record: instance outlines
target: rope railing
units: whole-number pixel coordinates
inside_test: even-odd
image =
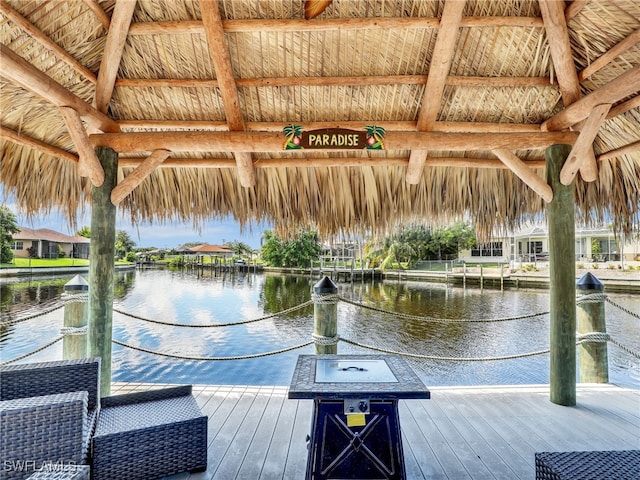
[[[112,342],[123,347],[155,355],[186,360],[205,361],[221,361],[251,359],[284,353],[311,345],[334,345],[340,342],[375,351],[420,359],[441,361],[464,362],[495,361],[529,357],[549,353],[550,349],[541,350],[519,354],[506,355],[491,357],[460,357],[428,355],[396,351],[343,338],[338,335],[334,337],[327,337],[313,334],[311,341],[273,351],[253,354],[223,357],[215,356],[205,356],[201,357],[166,353],[128,344],[114,339]],[[269,319],[304,308],[314,303],[337,303],[341,301],[351,305],[401,318],[442,323],[489,323],[531,318],[550,313],[545,312],[516,316],[491,319],[448,319],[393,312],[357,302],[338,295],[325,295],[320,298],[316,295],[313,299],[273,314],[243,321],[202,325],[194,325],[160,321],[139,316],[113,308],[114,312],[133,318],[152,323],[168,326],[194,328],[216,328],[247,324]],[[612,338],[607,332],[590,332],[582,334],[576,333],[576,346],[585,343],[610,343],[636,358],[640,358],[640,353]],[[87,326],[83,327],[62,327],[60,336],[31,352],[26,353],[8,361],[0,362],[0,366],[16,362],[47,349],[69,335],[82,335],[87,333]],[[68,295],[63,300],[63,305],[23,318],[0,323],[0,325],[11,325],[52,313],[68,303],[79,301],[86,301],[86,295]],[[605,294],[592,294],[582,296],[577,299],[577,303],[606,301],[635,317],[639,315],[609,300]]]
[[[175,327],[198,328],[216,328],[248,324],[257,322],[269,319],[289,313],[306,307],[312,304],[312,301],[308,301],[276,313],[253,319],[235,322],[220,323],[212,324],[189,324],[166,322],[147,318],[130,313],[114,308],[113,311],[126,316],[132,318],[156,324]]]
[[[344,297],[339,297],[342,301],[357,307],[374,311],[405,319],[426,321],[438,323],[488,323],[503,322],[531,318],[548,314],[551,312],[547,311],[542,312],[509,317],[501,317],[492,319],[470,318],[452,319],[454,318],[442,318],[409,314],[398,312],[394,312],[357,302]]]
[[[268,352],[236,356],[220,357],[200,357],[167,353],[159,352],[141,347],[132,345],[116,340],[112,340],[113,343],[117,345],[146,353],[166,357],[185,360],[204,361],[218,361],[241,360],[259,358],[284,353],[311,345],[314,341],[311,341],[277,350]]]

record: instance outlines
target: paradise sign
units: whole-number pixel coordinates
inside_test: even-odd
[[[364,131],[360,131],[340,128],[311,130],[307,132],[303,131],[303,127],[299,125],[289,125],[283,128],[286,139],[282,149],[286,150],[309,149],[325,149],[329,150],[344,149],[365,149],[384,150],[384,145],[383,140],[385,133],[384,128],[376,126],[366,126]]]

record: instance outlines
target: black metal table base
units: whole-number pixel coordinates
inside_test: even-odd
[[[370,412],[365,417],[364,425],[352,426],[343,411],[343,400],[335,400],[315,399],[306,480],[357,479],[380,479],[399,480],[406,479],[398,414],[397,400],[370,400]]]

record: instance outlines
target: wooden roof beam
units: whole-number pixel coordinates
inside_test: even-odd
[[[548,203],[552,201],[553,197],[553,192],[550,186],[539,176],[524,162],[510,150],[502,149],[497,149],[492,152],[516,175],[527,185],[543,198],[544,201]]]
[[[576,16],[577,16],[584,7],[590,0],[574,0],[565,8],[564,12],[565,20],[567,23]]]
[[[238,92],[233,71],[229,49],[224,37],[225,34],[217,0],[200,0],[200,7],[210,55],[215,69],[226,117],[230,131],[245,131],[244,119],[240,108]],[[236,152],[235,156],[238,168],[238,176],[242,187],[255,187],[255,174],[250,153],[244,152]]]
[[[119,152],[149,152],[161,149],[169,150],[173,152],[272,152],[287,154],[283,149],[283,132],[230,132],[174,131],[168,132],[112,133],[90,135],[90,139],[94,147],[110,147]],[[384,140],[387,150],[391,151],[396,150],[469,151],[483,151],[500,149],[521,150],[545,148],[550,145],[559,143],[573,145],[579,135],[574,132],[480,133],[449,133],[435,132],[395,131],[386,133]],[[333,151],[346,151],[338,147],[334,147]]]
[[[235,83],[238,88],[293,86],[331,86],[412,85],[425,84],[428,80],[428,75],[394,75],[384,76],[350,76],[328,77],[281,77],[247,78],[236,79]],[[509,87],[549,87],[554,86],[548,77],[497,77],[459,76],[449,75],[445,80],[446,85],[469,87],[488,87],[492,88]],[[129,79],[116,79],[115,87],[142,88],[160,88],[164,87],[181,88],[219,88],[219,82],[214,79],[157,79],[129,78]]]
[[[560,180],[563,185],[569,185],[573,180],[582,163],[586,161],[589,151],[593,152],[592,145],[600,127],[605,120],[608,112],[611,106],[610,104],[603,104],[595,107],[582,128],[578,138],[567,158],[560,173]]]
[[[540,0],[539,4],[546,32],[552,58],[563,100],[565,107],[569,106],[581,98],[581,89],[573,57],[565,16],[565,1],[553,0]],[[584,151],[584,159],[580,162],[582,178],[586,181],[594,181],[597,177],[597,167],[592,145]]]
[[[344,158],[306,157],[302,158],[262,159],[254,163],[254,168],[319,168],[377,166],[407,166],[409,157],[396,157],[374,158],[370,157]],[[509,168],[498,159],[488,159],[457,157],[429,157],[426,162],[425,167],[445,167],[491,169],[505,169]],[[235,160],[227,158],[214,158],[170,157],[157,168],[236,168]],[[118,166],[124,168],[131,168],[140,166],[145,159],[120,156]],[[522,161],[527,168],[545,168],[545,159]]]
[[[79,161],[78,156],[72,153],[62,149],[15,131],[5,126],[0,126],[0,138],[4,138],[18,144],[30,147],[49,155],[76,163]]]
[[[150,155],[136,166],[135,170],[132,172],[111,191],[111,202],[116,206],[139,185],[158,167],[167,159],[171,152],[167,150],[156,150]]]
[[[117,0],[113,12],[102,58],[96,86],[95,99],[96,108],[101,112],[106,113],[112,96],[118,69],[119,68],[128,32],[132,19],[133,12],[136,6],[137,0]]]
[[[0,60],[2,64],[0,75],[15,84],[39,96],[57,107],[68,106],[77,111],[84,120],[93,128],[105,132],[119,132],[119,126],[115,121],[66,89],[47,75],[36,68],[3,44],[0,44]]]
[[[558,131],[569,128],[586,118],[597,105],[602,104],[614,104],[629,96],[634,96],[636,99],[631,99],[637,103],[637,95],[640,91],[640,65],[636,65],[610,82],[595,90],[551,117],[541,124],[541,131]]]
[[[406,29],[429,29],[438,28],[440,24],[439,19],[435,17],[377,17],[373,18],[355,18],[325,19],[313,22],[297,19],[256,19],[222,20],[223,29],[228,33],[249,32],[290,32],[313,31],[361,30]],[[131,24],[130,35],[183,34],[204,34],[204,26],[200,20],[188,21],[140,22]],[[474,17],[464,17],[461,22],[461,27],[465,28],[484,27],[505,27],[538,28],[543,27],[543,21],[538,17],[512,16],[478,16]]]
[[[80,116],[73,108],[67,107],[60,107],[59,109],[65,122],[71,138],[75,145],[79,155],[78,170],[80,176],[89,177],[91,182],[96,188],[103,184],[105,176],[102,166],[92,146]]]
[[[640,141],[636,141],[624,146],[601,154],[598,158],[599,161],[606,160],[628,154],[640,151]]]
[[[578,74],[579,81],[586,79],[611,62],[614,58],[618,57],[640,42],[640,29],[637,29],[622,41],[613,47],[580,72]]]
[[[423,94],[417,125],[417,131],[431,131],[435,123],[440,107],[442,95],[448,77],[466,1],[456,0],[447,0],[444,7],[434,50],[431,58],[428,77]],[[423,150],[411,152],[405,179],[410,184],[417,184],[421,177],[424,164],[427,157],[427,152]]]
[[[16,24],[36,41],[42,45],[46,49],[52,52],[72,68],[78,73],[83,76],[91,82],[95,84],[97,80],[96,75],[69,54],[69,53],[53,41],[18,12],[10,6],[6,0],[0,1],[0,12]]]
[[[436,123],[433,129],[434,132],[464,132],[487,133],[519,133],[530,132],[535,133],[540,131],[540,124],[532,124],[497,123],[485,122],[455,122],[441,121]],[[229,131],[228,123],[221,121],[206,121],[158,120],[118,120],[120,127],[124,129],[154,129],[177,130],[224,131]],[[343,128],[360,130],[376,122],[372,120],[363,120],[359,121],[317,122],[305,122],[304,126],[306,130],[333,128]],[[291,124],[289,122],[245,122],[245,131],[259,131],[282,132],[284,127]],[[405,131],[416,130],[416,121],[385,121],[380,124],[387,131]]]
[[[102,8],[97,2],[96,0],[83,0],[87,6],[94,14],[108,32],[110,25],[110,19],[106,13]]]

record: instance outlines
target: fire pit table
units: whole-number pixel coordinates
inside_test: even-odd
[[[295,368],[288,395],[289,399],[314,399],[314,405],[306,476],[306,480],[343,479],[406,479],[398,411],[398,399],[430,399],[430,392],[404,360],[397,355],[300,355]]]

